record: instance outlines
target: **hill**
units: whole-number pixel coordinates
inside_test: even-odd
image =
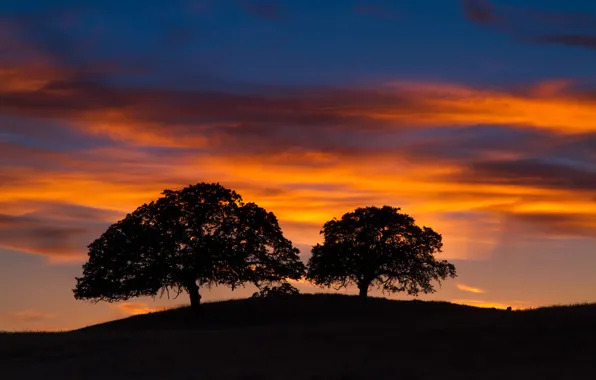
[[[138,330],[205,330],[260,326],[270,326],[284,324],[310,324],[330,322],[334,323],[355,322],[359,323],[389,321],[397,322],[415,316],[419,318],[424,315],[429,317],[440,315],[461,317],[470,313],[486,312],[490,310],[443,302],[399,301],[382,298],[370,298],[362,300],[354,296],[323,294],[305,294],[300,296],[240,299],[205,303],[198,312],[186,307],[139,315],[83,328],[79,331]]]
[[[333,295],[304,295],[287,298],[236,300],[204,304],[199,315],[186,308],[136,316],[59,334],[0,334],[0,378],[5,379],[246,379],[509,379],[563,379],[584,378],[593,371],[593,358],[596,352],[593,342],[596,337],[596,305],[583,305],[508,312],[503,310],[483,309],[441,302],[399,301],[371,298],[364,302],[356,297]]]

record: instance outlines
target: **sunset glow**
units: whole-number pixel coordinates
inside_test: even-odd
[[[362,206],[393,205],[444,235],[442,258],[455,261],[459,276],[456,284],[446,283],[424,299],[440,299],[474,306],[502,308],[593,300],[595,257],[596,240],[596,94],[591,86],[595,50],[587,46],[542,44],[521,54],[518,41],[532,41],[516,23],[504,20],[499,32],[482,29],[483,17],[456,3],[439,5],[456,26],[445,42],[429,41],[427,36],[451,27],[428,26],[432,32],[419,33],[420,25],[427,23],[426,10],[414,4],[398,22],[379,8],[364,15],[350,8],[333,10],[343,22],[337,33],[350,33],[349,25],[364,25],[361,42],[348,43],[332,33],[327,16],[316,16],[308,39],[293,37],[305,14],[300,5],[287,6],[296,16],[282,23],[247,13],[231,3],[230,10],[215,2],[193,16],[183,1],[172,6],[172,25],[182,24],[198,36],[218,36],[217,45],[208,37],[174,44],[167,29],[142,39],[128,27],[129,21],[142,32],[145,24],[162,24],[154,10],[108,30],[97,27],[112,16],[100,3],[73,13],[67,24],[59,16],[69,10],[37,10],[8,6],[0,18],[0,281],[9,294],[0,303],[0,329],[71,328],[126,315],[147,313],[183,302],[179,299],[140,299],[114,305],[75,302],[71,290],[86,258],[86,247],[108,227],[145,202],[157,199],[164,189],[175,189],[199,182],[218,182],[276,214],[286,235],[308,260],[311,246],[321,241],[322,223]],[[204,291],[206,301],[252,295],[253,287],[232,291],[220,287]],[[219,12],[236,12],[223,26],[193,30]],[[415,33],[412,41],[400,43],[375,36]],[[304,281],[294,284],[304,292],[323,291]],[[546,31],[551,26],[540,18],[529,18]],[[468,44],[461,41],[468,35],[479,35]]]

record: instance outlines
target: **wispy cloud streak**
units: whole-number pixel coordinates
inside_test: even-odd
[[[468,19],[483,26],[490,27],[498,31],[512,35],[519,40],[541,44],[553,44],[596,49],[596,15],[587,13],[555,12],[549,12],[530,9],[526,9],[498,4],[489,0],[463,0],[462,3],[464,12]]]
[[[457,288],[462,291],[467,292],[478,294],[482,294],[486,293],[486,291],[482,289],[476,287],[472,287],[464,284],[456,284]]]

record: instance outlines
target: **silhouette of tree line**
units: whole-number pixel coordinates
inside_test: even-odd
[[[325,223],[321,232],[325,240],[312,248],[312,255],[306,265],[301,261],[298,250],[283,234],[275,215],[253,203],[244,203],[239,194],[218,184],[201,183],[178,190],[165,190],[160,199],[141,206],[110,227],[97,239],[88,246],[88,260],[83,266],[83,276],[78,278],[74,293],[76,299],[113,302],[140,296],[156,296],[173,291],[176,297],[185,292],[189,295],[191,307],[199,307],[201,298],[200,290],[217,285],[232,288],[252,284],[259,288],[254,297],[297,294],[298,290],[287,281],[305,279],[316,286],[339,289],[357,285],[361,297],[366,297],[372,287],[388,293],[405,292],[412,295],[435,292],[433,282],[456,276],[454,264],[433,257],[442,250],[442,236],[430,228],[417,226],[413,218],[394,207],[363,207]]]

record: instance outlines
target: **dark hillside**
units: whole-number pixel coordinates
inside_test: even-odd
[[[354,322],[363,323],[383,323],[388,322],[399,323],[403,321],[444,320],[475,317],[479,314],[486,316],[491,315],[505,316],[503,311],[477,308],[444,302],[398,301],[381,298],[370,298],[363,300],[355,296],[319,294],[307,294],[298,296],[262,298],[253,298],[206,303],[202,305],[200,312],[195,312],[189,307],[185,307],[130,317],[84,328],[78,331],[139,330],[165,330],[216,329],[255,326],[266,326],[290,323],[308,324],[325,322],[338,323]]]
[[[127,379],[157,380],[162,379],[294,379],[298,380],[431,379],[581,379],[594,377],[596,350],[596,304],[517,311],[482,309],[440,302],[395,301],[332,295],[302,295],[290,298],[237,300],[205,304],[198,316],[185,308],[127,318],[66,333],[50,334],[0,334],[0,379]]]
[[[196,313],[190,307],[185,307],[147,314],[135,316],[83,328],[76,331],[84,331],[187,330],[206,330],[292,324],[306,325],[323,323],[389,324],[402,328],[406,325],[422,325],[453,329],[458,327],[527,329],[574,328],[596,327],[596,304],[568,306],[555,306],[530,310],[508,311],[497,309],[480,308],[444,302],[418,301],[400,301],[381,298],[370,298],[363,300],[355,296],[323,294],[306,294],[297,296],[274,298],[252,298],[206,303],[202,305],[200,312]]]

